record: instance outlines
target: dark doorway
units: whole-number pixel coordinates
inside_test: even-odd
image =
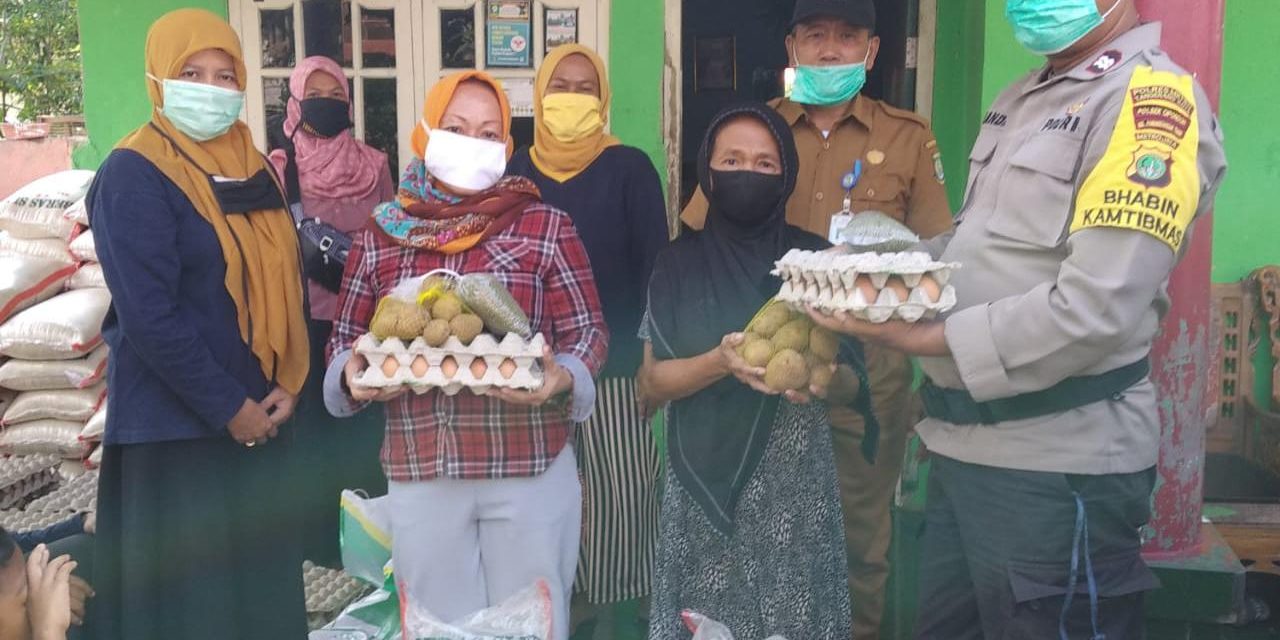
[[[782,95],[785,68],[790,64],[784,42],[796,0],[684,0],[682,7],[683,96],[681,164],[682,206],[691,196],[696,186],[696,155],[708,124],[717,111],[732,102],[751,99],[766,101]],[[909,60],[908,44],[917,34],[919,0],[875,0],[878,12],[877,34],[881,39],[881,52],[864,90],[865,95],[908,109],[915,108],[915,77],[914,60]]]

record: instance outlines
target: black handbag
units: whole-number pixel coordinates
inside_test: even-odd
[[[340,289],[347,259],[352,243],[351,236],[318,218],[308,218],[297,214],[296,222],[304,276],[327,290],[336,293]],[[286,193],[291,210],[297,213],[302,211],[299,181],[294,149],[291,144],[285,147],[287,159],[285,174]]]

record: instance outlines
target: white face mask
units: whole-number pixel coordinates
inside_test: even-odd
[[[426,170],[432,176],[449,186],[469,191],[481,191],[493,186],[505,173],[507,162],[507,147],[505,143],[474,138],[438,129],[433,130],[423,121],[422,125],[429,136],[424,158]]]

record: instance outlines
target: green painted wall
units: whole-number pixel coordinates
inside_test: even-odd
[[[83,64],[85,117],[90,140],[74,154],[75,165],[81,168],[96,168],[122,137],[146,121],[151,107],[144,83],[144,45],[147,31],[156,18],[172,10],[185,7],[202,7],[226,16],[227,6],[226,0],[131,0],[125,3],[114,0],[80,0],[78,7]]]
[[[1045,64],[1044,58],[1030,53],[1015,40],[1012,29],[1005,17],[1006,0],[986,0],[985,25],[985,65],[983,70],[982,97],[984,111],[1012,81],[1032,70],[1041,67]]]
[[[983,0],[940,0],[937,4],[936,62],[934,84],[934,101],[932,125],[942,152],[949,196],[954,211],[961,205],[968,170],[968,155],[979,130],[984,107],[981,94],[984,51],[984,13]]]
[[[610,119],[612,132],[627,144],[641,149],[649,155],[665,184],[667,178],[662,123],[662,83],[665,54],[664,0],[612,0],[609,52],[610,78],[613,92]]]
[[[1275,83],[1275,64],[1257,52],[1272,50],[1276,32],[1280,30],[1280,3],[1263,0],[1233,0],[1226,3],[1226,17],[1222,97],[1220,112],[1229,164],[1228,176],[1217,197],[1214,224],[1214,256],[1212,277],[1215,282],[1238,281],[1260,266],[1280,263],[1280,228],[1276,222],[1280,207],[1280,136],[1275,135],[1275,120],[1280,111],[1280,83]],[[1264,339],[1258,350],[1254,396],[1264,402],[1270,397],[1271,380],[1270,343]]]

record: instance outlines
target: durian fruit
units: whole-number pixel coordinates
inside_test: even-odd
[[[772,338],[776,332],[791,320],[791,313],[783,304],[774,304],[762,313],[748,329],[764,338]]]
[[[809,337],[809,351],[822,363],[829,364],[835,361],[839,350],[839,340],[833,333],[822,327],[814,326],[811,331]]]
[[[450,322],[437,318],[428,322],[423,332],[423,337],[429,347],[437,348],[443,345],[448,339],[451,334],[451,329]]]
[[[790,321],[781,327],[774,335],[772,339],[773,345],[779,351],[787,349],[802,353],[808,350],[810,334],[812,326],[811,320],[801,317]]]
[[[752,367],[764,367],[769,363],[773,356],[775,351],[773,344],[768,340],[757,336],[754,340],[744,345],[742,356],[745,361]]]
[[[782,392],[803,389],[809,382],[810,374],[803,356],[797,351],[790,349],[782,349],[771,359],[766,368],[765,384],[775,391]]]
[[[449,323],[452,334],[460,340],[465,345],[469,345],[484,329],[483,321],[477,316],[472,314],[464,313],[454,317]]]
[[[431,314],[433,318],[441,319],[447,321],[451,321],[460,314],[464,312],[462,301],[454,292],[450,291],[444,293],[436,300],[431,309]]]

